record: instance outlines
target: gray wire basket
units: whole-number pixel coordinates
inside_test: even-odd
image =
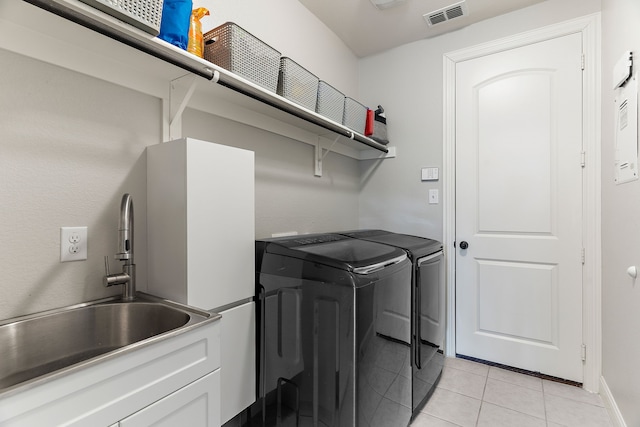
[[[233,73],[237,74],[258,85],[272,92],[276,91],[278,83],[278,77],[280,58],[280,53],[233,22],[228,22],[207,32],[203,37],[205,45],[204,52],[205,59]]]
[[[315,111],[317,100],[319,79],[313,74],[288,57],[282,57],[280,61],[279,79],[278,81],[277,94],[282,96],[310,110]]]
[[[342,123],[344,111],[345,95],[326,82],[321,80],[320,79],[318,86],[318,96],[316,108],[316,112],[338,123]]]
[[[366,121],[367,108],[355,100],[349,97],[345,97],[343,121],[342,124],[359,133],[364,134]]]
[[[155,36],[159,34],[160,30],[163,6],[163,0],[80,0],[83,2],[112,16],[138,28]]]

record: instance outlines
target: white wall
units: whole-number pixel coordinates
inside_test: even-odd
[[[314,177],[314,147],[244,125],[215,117],[193,110],[188,110],[183,117],[183,134],[194,138],[222,143],[254,151],[256,162],[255,204],[256,214],[256,238],[271,237],[272,233],[296,231],[300,234],[352,229],[357,228],[359,181],[358,161],[341,155],[329,153],[323,163],[323,177]]]
[[[640,3],[636,0],[602,0],[602,212],[602,309],[603,361],[602,374],[628,426],[640,426],[640,370],[637,363],[640,358],[640,281],[632,280],[626,273],[627,268],[633,265],[640,266],[640,180],[618,185],[614,185],[614,92],[612,88],[612,68],[625,50],[633,51],[637,63],[640,52]],[[635,64],[633,69],[637,72],[638,68]]]
[[[0,286],[0,319],[67,305],[120,293],[118,288],[103,289],[104,255],[110,256],[112,271],[121,268],[113,258],[116,248],[120,198],[125,191],[132,194],[135,206],[136,259],[139,289],[146,289],[146,174],[145,147],[162,141],[161,100],[33,59],[0,50],[0,265],[4,274]],[[309,232],[356,228],[358,219],[358,166],[355,160],[332,154],[326,158],[323,178],[314,178],[313,147],[188,109],[184,118],[184,135],[256,150],[256,233],[259,238],[283,231]],[[332,33],[296,1],[216,0],[210,10],[218,22],[235,21],[322,77],[346,91],[355,92],[357,88],[357,59]],[[89,226],[88,261],[59,263],[59,227]]]
[[[120,198],[125,191],[133,195],[136,223],[135,245],[140,283],[146,284],[145,262],[146,170],[144,148],[160,139],[160,101],[131,91],[11,53],[0,51],[0,94],[0,242],[0,262],[4,276],[0,284],[0,319],[83,301],[121,292],[119,288],[104,289],[101,282],[104,271],[103,256],[109,255],[112,268],[119,268],[113,257],[116,251]],[[60,226],[88,226],[88,261],[60,263]]]
[[[359,180],[358,162],[346,157],[329,153],[323,165],[323,178],[313,176],[314,147],[247,126],[213,117],[208,118],[200,112],[188,110],[183,119],[183,135],[253,150],[256,154],[256,238],[269,237],[273,233],[293,231],[306,233],[357,228]],[[263,1],[249,0],[198,0],[193,3],[210,9],[210,16],[203,19],[203,32],[229,21],[234,22],[300,64],[314,74],[350,96],[358,98],[358,60],[343,42],[298,1],[284,0]]]
[[[435,38],[418,41],[360,61],[360,91],[362,101],[369,106],[384,105],[387,115],[390,144],[397,147],[397,158],[381,161],[369,161],[361,163],[363,187],[360,195],[361,228],[377,227],[395,230],[441,240],[443,236],[442,221],[443,131],[442,127],[443,83],[443,54],[478,44],[600,11],[600,0],[548,0],[525,9],[500,16]],[[440,182],[420,182],[420,169],[427,166],[436,166],[440,168]],[[428,190],[433,188],[440,189],[440,205],[428,205]]]

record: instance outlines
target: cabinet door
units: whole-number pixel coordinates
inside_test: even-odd
[[[139,427],[153,425],[159,427],[187,426],[192,427],[220,427],[220,370],[216,370],[142,410],[120,421],[119,427]]]
[[[255,302],[251,302],[221,312],[221,387],[224,392],[221,396],[221,423],[225,423],[238,414],[254,402],[256,398],[255,319]]]

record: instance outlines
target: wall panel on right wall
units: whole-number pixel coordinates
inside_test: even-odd
[[[631,266],[640,266],[640,181],[634,181],[619,185],[614,184],[615,134],[614,98],[616,94],[612,88],[612,72],[615,64],[625,51],[632,50],[638,64],[640,60],[640,3],[636,0],[602,0],[602,299],[602,376],[627,426],[640,426],[640,368],[637,363],[640,358],[640,280],[631,278],[625,271]],[[639,70],[636,64],[633,71]]]

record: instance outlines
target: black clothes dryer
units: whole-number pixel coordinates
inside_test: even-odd
[[[256,293],[258,302],[259,360],[258,400],[251,410],[252,425],[370,427],[407,427],[411,418],[411,264],[405,251],[394,247],[334,234],[319,234],[256,241]]]
[[[421,237],[380,230],[358,230],[338,233],[351,237],[393,246],[405,250],[412,262],[413,267],[412,274],[412,403],[413,418],[417,415],[433,392],[443,369],[444,355],[439,349],[443,346],[446,322],[444,266],[443,247],[441,242]]]

